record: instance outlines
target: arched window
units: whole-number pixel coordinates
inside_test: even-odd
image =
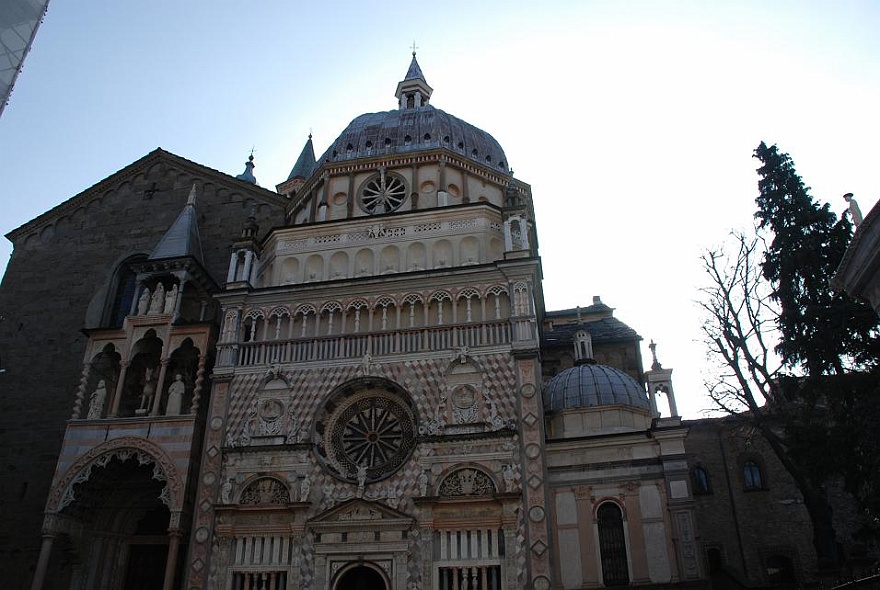
[[[693,489],[693,493],[696,495],[703,495],[711,493],[710,481],[708,472],[702,466],[697,466],[692,470],[691,474]]]
[[[605,586],[629,585],[628,563],[622,512],[618,506],[612,502],[606,502],[599,507],[597,511],[598,530],[602,568],[603,580]]]
[[[120,264],[115,274],[113,284],[112,299],[107,307],[104,325],[110,327],[122,326],[124,318],[129,314],[136,289],[136,272],[131,268],[131,264],[144,261],[147,257],[143,255],[136,255],[127,259]]]
[[[758,463],[753,460],[749,460],[744,463],[743,470],[744,486],[746,490],[755,490],[764,489],[764,481],[761,469]]]

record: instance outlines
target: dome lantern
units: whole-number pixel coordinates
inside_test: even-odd
[[[399,110],[405,110],[427,106],[433,90],[427,83],[416,58],[416,51],[412,52],[412,60],[404,80],[398,83],[395,95],[398,100]]]

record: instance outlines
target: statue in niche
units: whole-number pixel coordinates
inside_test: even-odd
[[[285,440],[286,444],[292,444],[298,442],[300,428],[298,421],[294,413],[294,406],[291,401],[288,406],[288,415],[287,432]]]
[[[423,497],[427,496],[428,490],[428,476],[426,471],[423,466],[419,475],[417,481],[419,488],[419,494]]]
[[[256,420],[257,412],[257,402],[255,399],[250,408],[246,417],[240,440],[242,446],[248,446],[253,435],[252,426],[253,422]]]
[[[140,405],[136,412],[138,414],[145,414],[150,410],[151,404],[156,391],[156,379],[154,375],[154,369],[148,366],[145,370],[144,383],[140,399]]]
[[[300,484],[300,495],[299,502],[307,502],[309,497],[310,489],[310,480],[309,475],[305,473]]]
[[[87,419],[97,419],[102,417],[103,410],[107,394],[105,380],[100,380],[97,385],[96,389],[92,393],[90,397]]]
[[[165,303],[166,295],[164,286],[162,283],[158,283],[150,301],[148,315],[158,315],[163,312]]]
[[[175,416],[180,415],[182,403],[186,388],[181,373],[176,373],[174,382],[169,386],[166,413],[167,416]]]
[[[499,414],[496,402],[493,400],[489,400],[489,421],[493,430],[498,430],[502,429],[505,425],[504,421]]]
[[[288,474],[287,479],[289,486],[290,494],[290,498],[291,502],[297,502],[299,490],[298,491],[297,481],[299,478],[297,471],[293,471]]]
[[[178,285],[174,284],[169,292],[167,293],[164,305],[163,314],[166,315],[172,315],[174,312],[176,301],[179,294]]]
[[[432,419],[419,426],[419,432],[423,435],[436,435],[441,434],[445,426],[445,420],[443,415],[445,407],[446,397],[441,394],[441,395],[438,405],[435,407]]]
[[[514,492],[514,475],[513,466],[509,464],[502,465],[502,475],[505,485],[505,492]]]
[[[230,504],[233,486],[233,478],[230,477],[225,480],[221,487],[220,494],[220,499],[222,504]]]
[[[139,298],[137,310],[137,315],[146,315],[150,303],[151,295],[150,289],[145,286]]]

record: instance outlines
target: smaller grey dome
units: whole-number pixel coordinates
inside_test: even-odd
[[[551,379],[544,393],[544,409],[549,412],[578,408],[585,408],[620,404],[650,410],[649,401],[645,390],[638,382],[626,373],[605,365],[584,363],[562,371]]]

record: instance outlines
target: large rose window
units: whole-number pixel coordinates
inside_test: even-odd
[[[358,472],[365,470],[367,482],[380,480],[396,471],[407,459],[414,447],[416,429],[414,413],[406,401],[405,394],[393,383],[378,379],[370,379],[343,387],[341,391],[331,397],[324,406],[324,414],[316,425],[318,444],[317,451],[325,466],[338,478],[352,482],[358,482]]]

